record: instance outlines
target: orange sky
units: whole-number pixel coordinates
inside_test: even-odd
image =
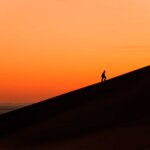
[[[51,97],[94,83],[99,82],[101,73],[105,68],[108,78],[110,78],[121,74],[150,64],[150,8],[150,0],[63,0],[4,0],[5,1],[0,0],[0,7],[0,68],[1,72],[0,81],[0,103],[27,103],[39,101]]]

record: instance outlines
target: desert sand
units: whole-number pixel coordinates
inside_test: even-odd
[[[0,115],[0,150],[150,150],[150,66],[130,72],[101,83],[97,83],[93,85],[52,98],[11,112]]]

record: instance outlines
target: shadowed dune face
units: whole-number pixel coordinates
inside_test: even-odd
[[[150,66],[149,66],[118,77],[113,79],[84,88],[38,103],[0,116],[0,149],[11,150],[22,150],[26,149],[46,150],[75,150],[79,149],[86,150],[97,150],[101,149],[106,150],[138,150],[149,149],[150,139],[150,87]]]

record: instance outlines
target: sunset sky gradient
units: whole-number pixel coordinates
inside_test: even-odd
[[[108,78],[110,78],[150,64],[150,0],[0,0],[0,52],[0,69],[1,73],[0,80],[0,103],[29,103],[36,102],[82,87],[99,82],[101,73],[105,68]]]

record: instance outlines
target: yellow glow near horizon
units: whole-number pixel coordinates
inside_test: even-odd
[[[23,102],[35,102],[47,98],[94,83],[99,82],[101,73],[105,68],[108,78],[110,78],[121,74],[150,64],[150,45],[149,41],[150,37],[150,8],[149,10],[150,0],[128,0],[124,1],[116,0],[58,0],[54,1],[50,0],[12,0],[6,0],[4,1],[0,1],[0,16],[1,20],[0,29],[0,51],[1,49],[0,62],[1,75],[0,82],[0,102]]]

